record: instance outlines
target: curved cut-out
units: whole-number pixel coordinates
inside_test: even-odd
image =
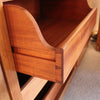
[[[51,46],[47,43],[43,37],[39,28],[35,20],[29,12],[23,8],[15,5],[6,5],[4,6],[5,10],[5,13],[7,17],[6,17],[8,25],[9,34],[11,43],[11,46],[17,49],[21,49],[33,51],[31,50],[35,51],[32,53],[37,52],[43,52],[43,55],[47,55],[47,52],[49,52],[48,55],[50,57],[47,57],[48,60],[51,56],[51,60],[55,59],[54,58],[54,50],[55,48]],[[44,57],[45,59],[47,58],[45,57]]]

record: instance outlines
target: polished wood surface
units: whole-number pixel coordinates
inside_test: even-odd
[[[40,15],[40,8],[39,4],[40,6],[39,0],[11,0],[13,1],[10,0],[10,2],[4,2],[4,4],[9,4],[18,5],[26,9],[33,15],[36,20],[39,19]]]
[[[64,58],[63,57],[64,61],[64,76],[63,76],[65,80],[63,81],[65,81],[73,67],[73,66],[76,62],[78,58],[82,51],[82,49],[83,49],[91,34],[91,32],[95,24],[96,20],[96,9],[94,9],[88,14],[87,18],[86,16],[85,18],[70,35],[69,37],[62,42],[59,46],[61,48],[63,48],[64,52],[64,56],[63,54]]]
[[[41,58],[43,58],[53,60],[55,59],[55,51],[51,49],[55,49],[48,44],[47,43],[44,39],[37,24],[35,20],[29,12],[23,8],[15,5],[4,5],[6,17],[8,25],[9,34],[11,43],[11,46],[15,48],[14,50],[17,50],[14,52],[19,53],[23,51],[24,51],[23,55],[30,55],[32,52],[32,56],[34,56]],[[26,54],[26,52],[29,53],[29,54]]]
[[[29,80],[22,88],[21,90],[20,88],[16,72],[14,63],[12,54],[11,47],[9,40],[8,32],[6,26],[5,17],[4,15],[2,2],[0,0],[0,28],[1,26],[0,31],[0,55],[1,59],[0,62],[1,60],[0,64],[2,61],[2,67],[4,74],[4,76],[1,71],[1,65],[0,68],[0,79],[3,78],[1,81],[0,85],[2,85],[2,89],[3,89],[2,91],[0,87],[0,89],[1,93],[0,91],[0,100],[25,100],[25,98],[30,98],[30,100],[34,100],[32,99],[36,97],[34,96],[38,96],[37,95],[45,84],[46,84],[47,80],[43,80],[38,78],[35,78],[35,77]],[[39,85],[38,89],[37,87],[36,89],[36,85]],[[4,77],[5,75],[5,79],[4,81]],[[10,94],[10,97],[9,99],[9,95]],[[8,93],[9,91],[9,93],[8,95],[7,91]],[[35,89],[34,91],[32,90]],[[8,89],[8,91],[6,90]],[[8,88],[7,87],[8,85]]]
[[[2,1],[0,0],[0,55],[2,64],[2,68],[4,73],[7,84],[11,98],[13,100],[22,100],[21,94],[20,93],[20,89],[18,81],[16,72],[15,67],[15,66],[12,54],[11,47],[10,43],[7,29],[6,24],[4,12],[3,7]]]
[[[67,81],[63,84],[58,83],[54,83],[52,87],[50,89],[46,95],[43,100],[62,100],[63,95],[62,97],[63,94],[64,96],[64,92],[62,91],[66,91],[74,75],[76,71],[76,69],[75,67],[72,73],[68,79],[69,80],[65,80]]]
[[[28,74],[26,75],[36,76],[42,78],[47,79],[51,81],[55,81],[56,80],[56,76],[55,71],[56,71],[55,66],[55,62],[43,59],[41,59],[37,58],[24,55],[14,53],[14,57],[16,66],[16,70],[21,73]]]
[[[38,94],[40,92],[47,82],[47,80],[40,79],[35,77],[31,77],[33,78],[30,78],[28,82],[21,88],[21,92],[23,99],[24,100],[34,100]]]
[[[80,2],[77,0],[73,4],[73,0],[38,0],[15,0],[13,1],[6,2],[4,6],[5,16],[4,16],[2,3],[0,0],[0,16],[1,14],[0,21],[0,34],[0,48],[0,54],[2,62],[3,68],[3,70],[10,95],[12,100],[28,100],[26,99],[32,100],[36,97],[48,81],[48,80],[61,83],[54,83],[53,85],[43,99],[48,100],[54,99],[59,99],[63,96],[61,94],[68,86],[76,69],[80,62],[81,55],[84,50],[85,46],[86,45],[96,20],[96,9],[93,9],[90,13],[90,9],[87,4],[85,0],[83,0]],[[28,81],[24,86],[20,89],[17,76],[16,71],[33,76]],[[7,25],[7,29],[6,26],[5,17],[6,16]],[[34,77],[35,76],[40,77],[41,79]],[[8,37],[8,33],[9,31],[9,35]],[[10,38],[10,42],[9,44],[9,40]],[[11,52],[11,48],[12,46],[12,50]],[[13,62],[13,58],[14,56],[14,60]],[[15,60],[15,64],[14,66],[14,62]],[[16,64],[16,68],[15,70],[15,66]]]
[[[57,96],[56,96],[56,100],[57,100],[57,99],[62,100],[64,95],[65,95],[66,92],[68,87],[69,86],[72,79],[75,74],[76,70],[77,70],[77,66],[74,67],[76,68],[74,68],[72,73],[71,74],[69,78],[62,87],[59,92]]]
[[[40,0],[40,5],[41,9],[40,7],[41,12],[41,16],[45,17],[45,18],[49,17],[50,18],[54,17],[52,18],[61,18],[59,19],[65,18],[69,19],[73,20],[71,19],[75,20],[79,20],[81,21],[90,11],[91,10],[88,5],[87,0],[80,0],[82,1],[78,0],[73,1],[75,0]]]
[[[70,83],[76,71],[77,68],[76,65],[69,77],[67,81],[66,79],[66,82],[63,84],[58,83],[54,83],[53,85],[47,93],[43,99],[44,100],[62,100],[62,95],[64,95],[64,91],[66,91],[68,86],[69,86]]]
[[[69,20],[70,19],[64,19],[68,17],[60,17],[59,19],[58,15],[55,19],[52,15],[52,18],[42,18],[42,17],[36,22],[34,18],[28,11],[21,7],[16,5],[7,4],[4,6],[5,10],[6,18],[8,25],[9,34],[11,43],[11,45],[13,48],[15,64],[16,64],[16,70],[19,72],[33,76],[35,76],[56,82],[65,82],[73,67],[76,62],[90,35],[95,23],[96,19],[96,12],[97,12],[95,8],[80,22],[80,18],[78,21],[77,18],[74,22],[74,18]],[[65,4],[66,6],[66,4],[63,0],[63,3],[60,2],[60,4]],[[87,11],[86,14],[89,12],[89,7]],[[49,4],[53,4],[52,3],[53,2],[47,1],[50,2]],[[69,0],[67,4],[71,3]],[[88,6],[84,5],[86,6],[85,8]],[[18,16],[22,15],[21,16],[21,17]],[[77,6],[79,5],[78,3]]]
[[[65,19],[53,19],[47,18],[49,19],[43,19],[39,21],[38,22],[39,26],[44,37],[47,42],[51,45],[55,47],[57,47],[62,41],[66,39],[67,36],[68,38],[68,36],[76,27],[80,22],[81,21],[77,21]],[[66,31],[67,30],[69,31]]]
[[[64,84],[58,83],[54,83],[50,89],[49,89],[47,93],[44,97],[43,100],[52,100],[50,99],[55,100],[62,100],[63,97],[72,79],[76,71],[80,64],[80,62],[81,62],[84,55],[87,47],[88,46],[88,42],[89,42],[88,40],[85,46],[80,55],[80,56],[77,61],[76,64],[75,64],[73,69],[68,78]]]
[[[88,40],[87,43],[86,43],[84,48],[81,53],[75,65],[74,64],[74,68],[69,76],[70,76],[67,80],[66,82],[62,87],[56,97],[56,99],[62,100],[63,97],[66,92],[69,85],[74,75],[82,60],[82,58],[83,58],[85,53],[88,46],[88,42],[89,42]]]

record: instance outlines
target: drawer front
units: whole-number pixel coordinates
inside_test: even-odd
[[[60,82],[64,83],[69,75],[71,71],[79,57],[86,43],[89,38],[91,32],[95,23],[96,17],[96,9],[93,9],[87,16],[76,28],[72,33],[68,32],[70,33],[70,35],[65,37],[62,41],[59,41],[59,46],[55,47],[57,46],[54,47],[47,43],[43,37],[39,27],[34,18],[27,10],[18,6],[10,5],[5,5],[4,8],[5,8],[5,12],[7,23],[9,23],[8,25],[9,29],[8,29],[10,34],[9,35],[11,41],[11,45],[13,48],[15,64],[16,64],[16,69],[18,72],[41,78],[55,82]],[[19,17],[19,14],[23,15],[21,16],[23,17]],[[68,30],[65,31],[69,31],[69,29],[68,27]],[[61,30],[62,33],[61,34],[64,32],[62,31]],[[53,36],[50,37],[53,38]],[[26,34],[29,33],[31,34]]]
[[[19,72],[33,76],[39,77],[41,78],[55,82],[60,82],[64,83],[68,77],[70,73],[78,59],[88,40],[91,34],[93,28],[95,24],[96,18],[96,8],[89,13],[89,14],[79,25],[70,35],[67,39],[67,40],[64,41],[64,45],[58,47],[60,48],[56,49],[56,56],[55,54],[56,60],[53,61],[53,60],[44,59],[32,56],[30,56],[14,53],[14,57],[16,66],[16,70]]]
[[[43,59],[29,56],[24,55],[15,53],[13,54],[15,63],[16,67],[15,65],[17,72],[18,72],[26,74],[32,76],[36,76],[44,79],[48,79],[47,80],[56,82],[56,71],[55,62],[53,61]]]

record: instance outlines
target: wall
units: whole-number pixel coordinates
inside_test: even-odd
[[[93,35],[94,35],[98,33],[99,21],[100,8],[100,0],[87,0],[90,7],[92,8],[96,7],[98,10],[97,15],[97,19],[96,24],[93,30]]]

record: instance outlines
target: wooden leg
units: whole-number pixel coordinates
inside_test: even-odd
[[[0,0],[0,55],[2,63],[2,67],[5,77],[6,81],[9,91],[10,97],[11,95],[11,100],[22,100],[22,97],[20,91],[20,87],[18,81],[17,75],[16,72],[13,58],[10,44],[9,40],[8,33],[7,29],[6,24],[4,13],[3,7],[2,0]]]

